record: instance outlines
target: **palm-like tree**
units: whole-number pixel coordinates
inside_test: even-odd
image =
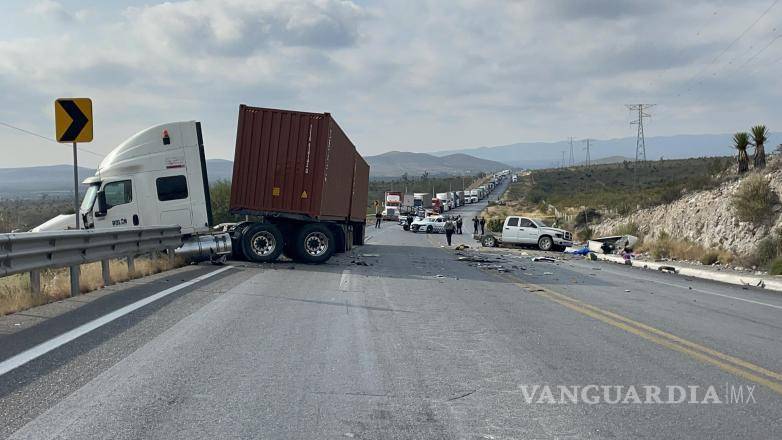
[[[766,158],[764,146],[765,141],[768,139],[768,129],[763,125],[758,125],[751,128],[752,142],[755,148],[754,157],[754,167],[758,169],[766,167]]]
[[[749,160],[747,152],[747,149],[750,143],[749,134],[745,132],[737,132],[733,137],[734,147],[738,152],[737,162],[739,174],[747,172],[749,168]]]

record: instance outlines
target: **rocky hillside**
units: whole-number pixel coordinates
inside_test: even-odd
[[[719,247],[740,255],[745,255],[753,252],[758,242],[769,235],[771,231],[782,225],[781,205],[774,206],[775,219],[772,225],[758,226],[748,222],[742,222],[737,219],[730,202],[741,181],[727,182],[716,189],[691,193],[669,204],[640,210],[628,216],[605,220],[594,228],[596,235],[608,235],[619,226],[632,222],[636,224],[646,237],[658,238],[662,230],[674,238],[686,239],[700,244],[705,247]],[[782,171],[777,170],[766,173],[772,188],[778,195],[782,195]]]

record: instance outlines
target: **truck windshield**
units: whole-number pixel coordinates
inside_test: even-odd
[[[80,212],[86,213],[92,210],[100,184],[98,183],[90,185],[87,189],[80,208]]]
[[[538,219],[533,219],[534,223],[535,223],[540,227],[549,227],[551,226],[542,220]]]

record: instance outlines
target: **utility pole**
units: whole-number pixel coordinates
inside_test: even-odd
[[[629,104],[625,107],[631,112],[637,112],[637,118],[629,123],[637,126],[637,138],[635,159],[634,168],[634,178],[636,186],[638,185],[638,168],[639,162],[646,162],[645,136],[643,123],[645,118],[651,117],[651,114],[645,112],[656,104]]]
[[[588,138],[584,141],[586,145],[585,149],[586,153],[586,157],[585,164],[587,168],[589,168],[591,164],[590,151],[590,138],[589,140]]]
[[[573,140],[573,137],[570,137],[570,155],[569,160],[570,166],[572,167],[575,165],[574,160]]]

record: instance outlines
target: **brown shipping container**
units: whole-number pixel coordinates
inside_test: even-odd
[[[353,222],[366,222],[368,199],[368,194],[369,172],[370,168],[366,161],[356,152],[355,157],[353,185],[353,192],[350,215]]]
[[[367,164],[356,151],[355,147],[328,113],[310,113],[252,107],[241,105],[239,111],[231,196],[231,211],[238,214],[264,215],[279,213],[303,215],[322,220],[342,220],[366,221],[363,214],[359,220],[353,214],[352,205],[363,200],[365,213],[368,182],[368,166],[365,177],[363,166]],[[354,173],[358,161],[364,164],[358,167],[366,181],[354,182]],[[356,193],[359,188],[364,188],[364,194]]]

